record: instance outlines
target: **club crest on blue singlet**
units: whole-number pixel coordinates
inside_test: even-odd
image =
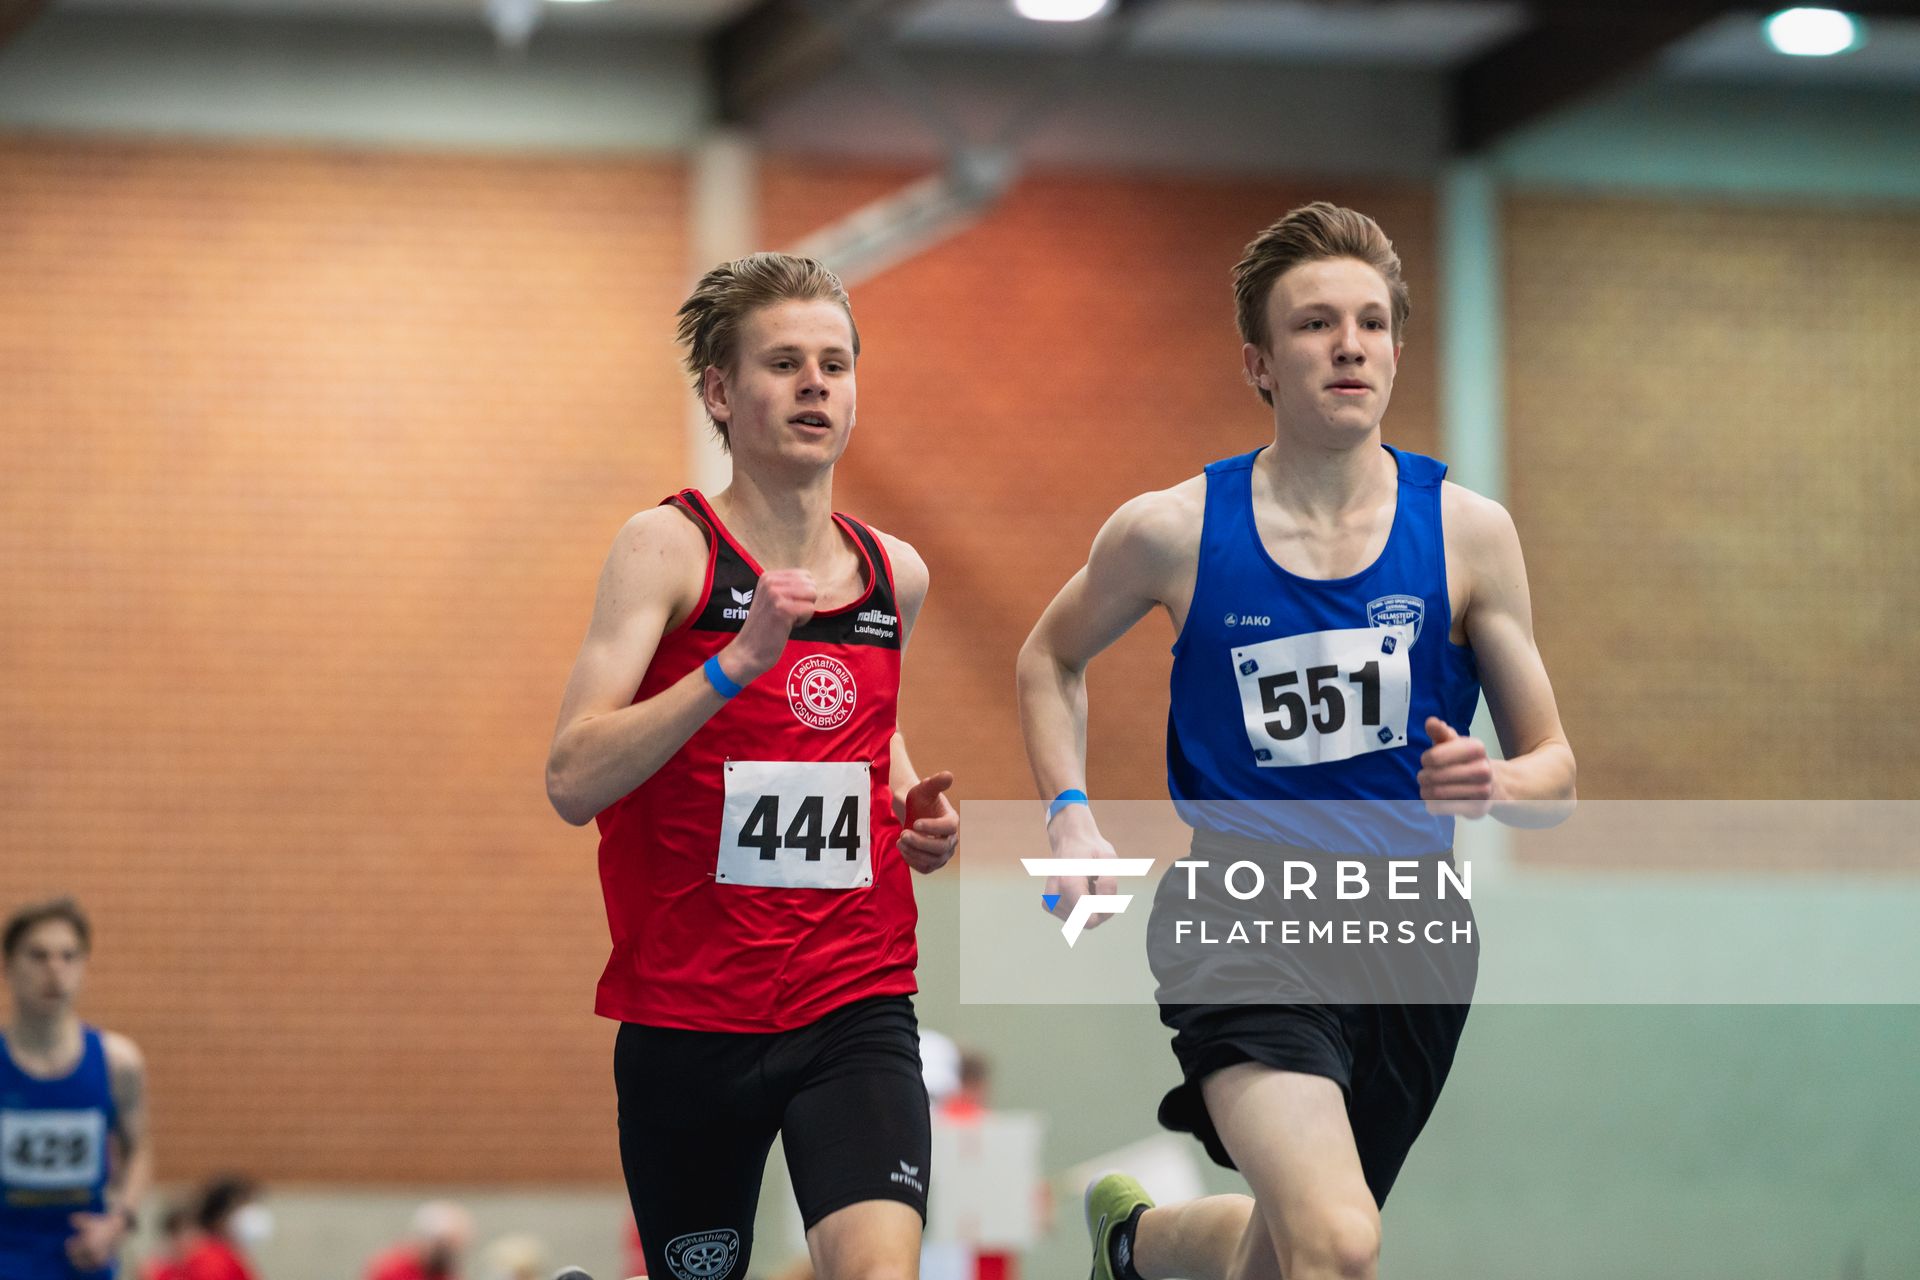
[[[1411,628],[1413,640],[1417,642],[1424,619],[1425,606],[1422,597],[1400,594],[1393,594],[1370,600],[1367,605],[1368,625],[1376,627],[1389,627],[1402,626]]]

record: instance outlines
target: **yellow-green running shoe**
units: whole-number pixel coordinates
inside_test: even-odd
[[[1113,1233],[1128,1222],[1137,1209],[1153,1207],[1153,1202],[1139,1182],[1123,1173],[1110,1172],[1098,1176],[1089,1183],[1084,1196],[1085,1217],[1093,1247],[1093,1258],[1090,1280],[1119,1280],[1115,1270],[1111,1245]],[[1131,1270],[1131,1258],[1126,1268]]]

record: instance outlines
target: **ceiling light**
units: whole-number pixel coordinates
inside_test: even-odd
[[[1780,11],[1764,21],[1764,29],[1767,39],[1774,49],[1783,54],[1798,56],[1831,56],[1857,48],[1862,39],[1859,21],[1850,15],[1833,9],[1803,7]]]
[[[1110,0],[1012,0],[1015,11],[1024,17],[1035,21],[1052,22],[1070,22],[1087,20],[1100,15],[1109,7]]]

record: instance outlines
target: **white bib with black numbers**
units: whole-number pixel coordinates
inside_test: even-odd
[[[12,1188],[61,1189],[89,1186],[98,1180],[102,1171],[105,1146],[105,1116],[98,1110],[35,1110],[31,1111],[0,1111],[0,1181]]]
[[[1409,653],[1414,639],[1410,626],[1323,630],[1231,649],[1245,726],[1257,766],[1277,768],[1321,764],[1406,745],[1411,696]]]
[[[729,761],[725,763],[725,802],[715,880],[724,884],[817,889],[849,889],[872,883],[870,843],[871,766],[865,762],[781,762]]]

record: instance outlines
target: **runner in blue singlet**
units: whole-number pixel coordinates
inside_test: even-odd
[[[5,971],[13,1002],[12,1017],[0,1038],[0,1276],[8,1280],[112,1280],[121,1246],[137,1221],[137,1209],[151,1182],[151,1148],[145,1139],[144,1066],[137,1047],[125,1037],[84,1025],[74,1011],[91,944],[88,918],[71,899],[57,899],[15,911],[3,928]]]
[[[1121,506],[1096,537],[1087,565],[1059,592],[1022,650],[1018,674],[1023,726],[1056,858],[1112,858],[1085,793],[1086,665],[1155,607],[1166,610],[1175,634],[1168,742],[1168,789],[1194,833],[1193,863],[1295,861],[1323,870],[1356,858],[1449,869],[1455,816],[1546,826],[1572,811],[1576,767],[1533,636],[1524,567],[1513,523],[1500,505],[1445,481],[1441,463],[1382,445],[1381,434],[1409,309],[1397,254],[1371,218],[1321,203],[1297,209],[1256,237],[1234,274],[1245,374],[1271,413],[1268,445]],[[1183,1081],[1161,1103],[1162,1124],[1200,1137],[1214,1161],[1243,1173],[1253,1193],[1157,1207],[1123,1174],[1097,1179],[1087,1192],[1096,1280],[1371,1280],[1377,1268],[1381,1204],[1441,1092],[1466,1016],[1478,945],[1451,946],[1447,928],[1473,929],[1470,911],[1439,921],[1441,941],[1329,975],[1305,959],[1312,946],[1243,947],[1211,971],[1196,947],[1155,935],[1171,876],[1156,899],[1151,956]],[[1069,916],[1081,895],[1115,893],[1110,876],[1048,882],[1053,910]],[[1505,752],[1497,761],[1467,731],[1483,687]],[[1224,970],[1262,999],[1214,994]]]

